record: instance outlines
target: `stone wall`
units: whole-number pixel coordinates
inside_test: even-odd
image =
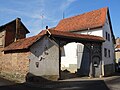
[[[5,77],[5,78],[10,79],[14,81],[23,82],[25,81],[26,74],[28,73],[29,67],[29,62],[28,55],[29,57],[29,52],[19,52],[17,53],[10,53],[4,54],[3,52],[0,56],[0,74]]]

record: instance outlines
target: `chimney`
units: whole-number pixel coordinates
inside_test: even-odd
[[[48,26],[46,26],[46,29],[48,29]]]
[[[16,42],[19,38],[19,31],[21,24],[20,26],[21,19],[20,18],[16,18],[16,29],[15,40]]]

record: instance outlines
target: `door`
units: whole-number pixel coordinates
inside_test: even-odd
[[[100,75],[100,60],[99,56],[94,56],[93,59],[93,77],[99,77]]]

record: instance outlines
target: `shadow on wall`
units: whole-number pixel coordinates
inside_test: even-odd
[[[79,68],[77,71],[78,76],[89,76],[90,70],[90,53],[89,49],[85,46],[84,45],[82,57],[81,60],[80,70]],[[78,56],[79,58],[79,55]]]
[[[37,57],[38,59],[42,54],[43,56],[47,54],[48,50],[55,45],[57,45],[51,41],[53,40],[49,41],[51,40],[47,37],[45,37],[41,38],[38,42],[40,42],[35,45],[33,46],[35,47],[32,47],[31,53]]]

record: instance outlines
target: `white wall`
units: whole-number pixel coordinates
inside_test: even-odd
[[[110,41],[107,40],[102,44],[102,58],[104,62],[104,65],[106,65],[106,64],[112,64],[112,63],[115,63],[113,61],[114,60],[114,45],[111,37],[113,36],[111,35],[111,31],[110,31],[110,25],[108,20],[108,16],[106,20],[107,20],[103,28],[103,37],[106,39],[106,32],[108,32],[110,34]],[[107,55],[107,57],[104,57],[104,48],[107,48],[107,51],[108,51],[108,48],[110,50],[110,57],[108,57],[108,55]],[[108,53],[107,54],[108,54]]]
[[[112,38],[109,39],[111,40],[109,41],[106,40],[102,45],[102,60],[103,62],[101,63],[105,65],[106,64],[112,64],[114,59],[114,45],[112,41]],[[109,23],[109,21],[106,22],[108,23],[105,23],[104,27],[102,28],[95,29],[91,30],[81,31],[75,32],[73,33],[83,34],[87,34],[91,35],[100,36],[105,38],[106,37],[105,34],[106,30],[110,35],[110,37],[112,37],[111,34]],[[109,49],[111,53],[110,52],[110,57],[104,57],[104,48],[105,48]],[[107,20],[108,20],[108,18],[107,16]]]
[[[64,46],[65,56],[62,56],[61,59],[61,66],[64,67],[68,67],[69,69],[69,64],[76,64],[77,66],[77,57],[76,53],[77,47],[77,43],[73,42],[72,43],[68,43],[68,44]],[[76,69],[77,71],[77,68]]]
[[[99,28],[97,29],[90,30],[82,31],[75,32],[73,33],[82,34],[86,34],[90,35],[101,36],[102,37],[103,36],[102,29],[103,28]]]
[[[44,37],[44,38],[38,41],[30,48],[31,54],[29,58],[30,58],[30,73],[31,73],[38,76],[47,75],[59,75],[59,49],[57,45],[54,41],[51,40],[46,37]],[[46,52],[49,54],[47,55],[45,54],[45,47],[49,48],[46,50]],[[39,62],[39,67],[37,68],[36,66],[36,62]],[[43,58],[40,62],[41,57],[45,58],[44,59]]]

